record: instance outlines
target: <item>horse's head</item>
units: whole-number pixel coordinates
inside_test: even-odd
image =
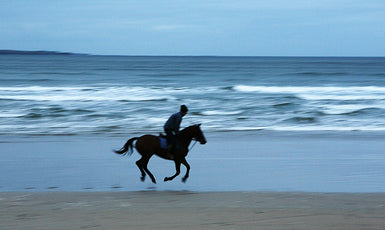
[[[207,142],[205,137],[200,127],[201,125],[202,124],[199,124],[191,126],[193,130],[193,138],[195,138],[195,140],[200,142],[200,144],[206,144]]]

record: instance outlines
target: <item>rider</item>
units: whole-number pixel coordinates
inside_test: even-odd
[[[176,148],[177,143],[177,139],[176,136],[179,132],[180,125],[182,121],[182,117],[183,117],[187,114],[188,110],[188,109],[185,105],[181,105],[180,110],[179,112],[172,114],[164,125],[164,130],[167,136],[168,148],[168,153],[170,158],[173,158]]]

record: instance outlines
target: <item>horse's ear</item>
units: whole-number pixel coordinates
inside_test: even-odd
[[[202,126],[200,125],[202,124],[197,124],[198,127]]]

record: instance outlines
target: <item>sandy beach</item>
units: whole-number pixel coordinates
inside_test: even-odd
[[[173,163],[154,157],[148,165],[158,181],[156,185],[147,180],[143,183],[139,179],[140,174],[134,163],[139,157],[137,153],[130,157],[122,157],[112,153],[112,149],[120,147],[128,137],[12,137],[4,137],[0,143],[2,157],[0,161],[0,214],[0,229],[208,229],[385,229],[385,208],[384,161],[383,150],[385,146],[383,136],[375,133],[327,134],[286,133],[274,134],[262,132],[207,133],[208,145],[195,145],[187,158],[192,168],[187,184],[180,181],[186,169],[182,168],[181,175],[171,182],[163,183],[163,177],[174,173]]]
[[[308,193],[244,192],[223,192],[201,193],[184,191],[176,192],[169,191],[167,192],[148,191],[144,192],[22,192],[0,193],[0,229],[144,229],[298,229],[385,229],[385,194]]]

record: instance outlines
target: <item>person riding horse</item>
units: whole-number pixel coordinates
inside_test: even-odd
[[[164,125],[164,132],[165,130],[168,146],[168,153],[171,160],[174,156],[175,151],[177,147],[177,140],[176,136],[179,132],[181,121],[182,123],[182,118],[187,114],[188,110],[187,106],[185,105],[181,105],[180,110],[180,111],[171,115]]]

